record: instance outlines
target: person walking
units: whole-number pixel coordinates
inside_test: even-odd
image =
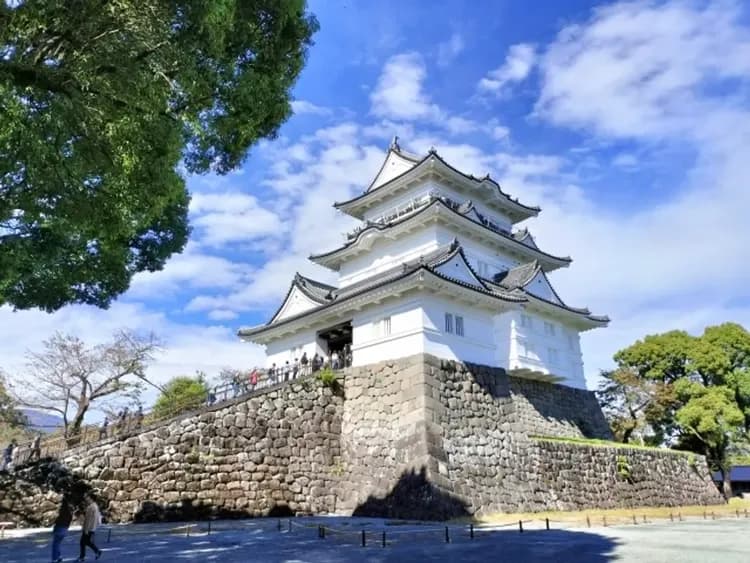
[[[65,537],[73,518],[73,511],[68,494],[63,494],[58,514],[53,526],[52,535],[52,563],[61,563],[63,560],[60,549],[62,542]]]
[[[13,461],[14,451],[16,447],[16,441],[14,438],[5,449],[3,456],[3,465],[2,469],[10,472],[13,467]]]
[[[105,416],[102,425],[99,430],[99,441],[108,437],[108,430],[109,420],[108,416]]]
[[[39,460],[41,456],[41,443],[40,445],[41,438],[41,434],[36,434],[32,443],[32,447],[30,456],[29,460]]]
[[[84,494],[84,500],[86,504],[80,542],[79,562],[85,561],[86,547],[90,547],[96,554],[95,559],[99,559],[103,552],[95,545],[93,540],[96,528],[101,524],[101,515],[98,506],[90,493]]]

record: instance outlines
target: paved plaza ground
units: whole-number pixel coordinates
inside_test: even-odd
[[[432,523],[395,523],[374,519],[340,518],[296,518],[289,532],[288,519],[279,521],[270,519],[214,522],[209,536],[204,522],[191,529],[189,538],[181,524],[128,525],[114,526],[108,543],[109,528],[105,526],[97,532],[97,541],[105,551],[101,562],[137,563],[218,561],[223,562],[316,563],[331,562],[392,562],[407,563],[429,561],[454,562],[522,562],[551,561],[565,563],[620,561],[642,563],[673,562],[688,563],[698,562],[745,563],[750,560],[750,520],[692,521],[584,529],[544,530],[541,523],[528,524],[523,534],[515,527],[498,528],[493,531],[477,530],[474,539],[470,539],[468,528],[456,525],[449,526],[450,543],[445,543],[445,527]],[[37,562],[49,561],[50,530],[11,531],[0,543],[0,561],[4,563]],[[73,561],[77,555],[78,532],[72,529],[63,546],[65,561]],[[329,526],[325,539],[318,538],[318,524]],[[361,547],[361,532],[366,531],[366,547]],[[382,546],[382,531],[386,531],[386,547]]]

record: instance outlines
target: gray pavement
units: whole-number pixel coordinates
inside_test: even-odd
[[[107,542],[108,528],[99,529],[96,540],[105,550],[101,562],[196,562],[200,561],[292,563],[355,562],[393,562],[406,563],[430,561],[453,562],[535,562],[584,563],[614,561],[646,563],[695,563],[699,562],[746,563],[750,561],[750,520],[689,521],[685,522],[585,529],[551,530],[528,529],[522,534],[514,527],[491,531],[477,530],[474,540],[469,537],[468,529],[458,526],[449,527],[450,543],[445,542],[444,527],[434,524],[394,524],[382,520],[347,518],[294,519],[291,533],[286,520],[282,520],[282,529],[278,530],[278,521],[270,519],[214,522],[209,536],[204,523],[192,529],[189,538],[179,524],[129,525],[112,527],[111,540]],[[12,536],[0,541],[0,562],[11,563],[49,561],[50,530],[11,532]],[[71,562],[77,555],[78,531],[72,530],[63,545],[63,555]],[[318,537],[317,526],[320,522],[331,527],[324,540]],[[366,547],[361,546],[361,530],[366,532]],[[386,531],[386,547],[382,546],[382,531]]]

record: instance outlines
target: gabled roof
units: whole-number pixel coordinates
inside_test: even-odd
[[[308,289],[312,285],[319,287],[321,292],[328,289],[319,305],[296,315],[289,316],[275,322],[278,311],[268,323],[256,327],[240,329],[239,336],[246,338],[263,333],[275,327],[290,323],[305,316],[315,314],[338,304],[407,278],[420,272],[426,272],[435,277],[492,298],[511,303],[522,303],[527,300],[522,296],[488,287],[476,274],[468,262],[458,240],[428,253],[355,283],[337,289],[299,275],[295,276],[292,287],[298,287],[304,281]],[[475,281],[470,282],[452,277],[439,268],[458,256],[472,274]],[[291,292],[291,287],[287,297]]]
[[[330,260],[338,254],[358,245],[365,237],[375,233],[383,232],[417,218],[429,210],[439,206],[458,216],[462,217],[500,237],[503,241],[510,242],[512,247],[518,252],[529,257],[533,256],[544,261],[548,269],[570,265],[571,257],[561,257],[552,255],[540,250],[536,245],[532,246],[519,241],[512,233],[498,229],[493,229],[490,224],[482,215],[477,212],[471,201],[460,204],[453,202],[446,202],[447,198],[433,197],[422,206],[387,223],[371,223],[359,230],[342,246],[333,250],[308,256],[310,260],[330,268]]]
[[[484,178],[479,178],[461,171],[451,165],[437,153],[434,148],[429,151],[427,155],[418,160],[412,155],[402,152],[397,144],[391,146],[386,156],[386,162],[392,152],[415,163],[411,168],[379,185],[371,184],[364,193],[345,201],[335,203],[333,207],[346,212],[350,212],[353,216],[362,218],[355,210],[359,205],[364,204],[373,199],[373,194],[387,190],[402,181],[407,179],[411,176],[417,176],[421,173],[431,171],[435,173],[449,173],[468,181],[478,187],[484,187],[496,194],[498,204],[515,216],[517,221],[537,216],[541,209],[537,206],[530,206],[523,204],[503,191],[499,184],[487,174]],[[377,179],[385,166],[385,161],[376,177]]]
[[[588,308],[581,308],[569,306],[561,299],[549,280],[546,274],[536,260],[518,266],[495,276],[493,280],[484,280],[489,287],[495,287],[511,293],[522,294],[529,302],[544,306],[551,306],[580,316],[598,325],[606,325],[610,319],[606,316],[593,315]],[[539,276],[540,276],[552,292],[554,300],[546,299],[536,294],[530,290],[530,283]]]

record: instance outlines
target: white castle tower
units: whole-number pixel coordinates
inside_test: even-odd
[[[571,258],[550,255],[538,247],[527,229],[513,229],[517,224],[540,213],[540,208],[527,206],[508,196],[491,177],[477,178],[454,169],[433,150],[422,158],[403,152],[395,138],[375,179],[360,196],[334,205],[337,209],[363,221],[360,227],[347,234],[344,246],[309,257],[314,262],[339,273],[338,288],[296,274],[284,301],[267,324],[238,331],[242,339],[266,345],[267,365],[283,366],[306,353],[309,358],[350,349],[353,366],[424,353],[442,358],[505,368],[513,375],[553,381],[585,389],[579,332],[607,325],[609,319],[565,304],[550,283],[546,274],[571,263]]]

